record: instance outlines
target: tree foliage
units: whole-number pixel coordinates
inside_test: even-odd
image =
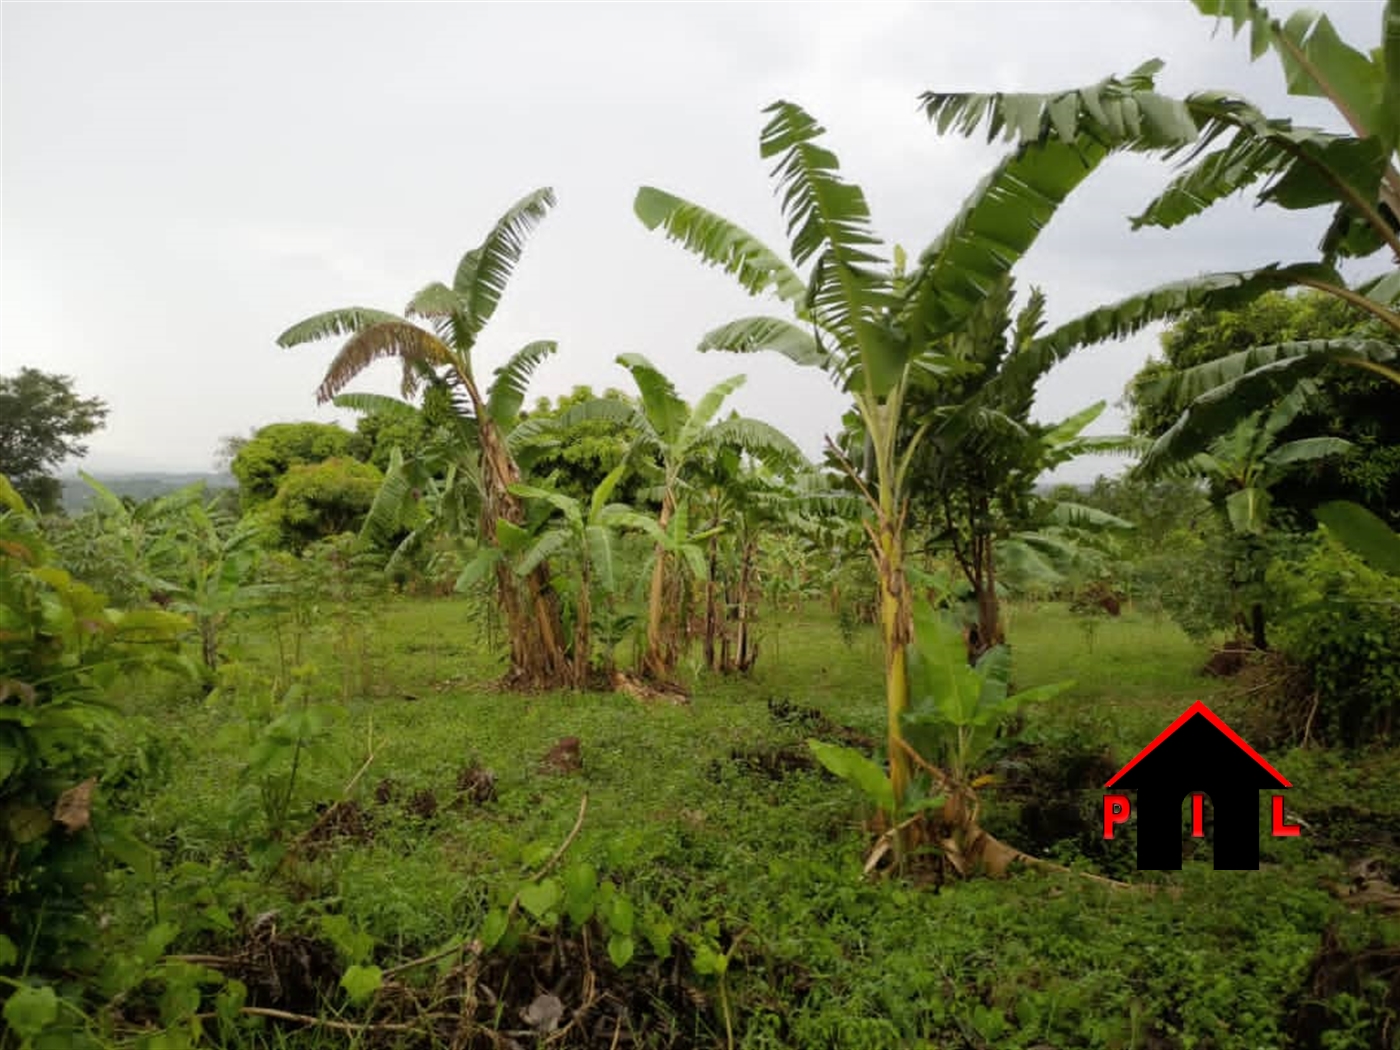
[[[82,398],[75,390],[75,379],[26,367],[13,376],[0,376],[0,472],[8,477],[19,495],[46,513],[58,510],[62,487],[52,473],[66,458],[85,455],[88,447],[81,441],[102,427],[109,412],[105,402],[96,397]]]
[[[347,532],[358,532],[379,490],[383,476],[375,466],[346,457],[338,456],[318,462],[292,465],[280,482],[276,495],[265,507],[266,520],[280,532],[284,544],[297,551],[316,541]]]
[[[338,425],[307,421],[303,422],[271,424],[258,429],[236,452],[230,463],[230,469],[239,482],[240,492],[245,508],[251,509],[273,498],[287,473],[293,467],[350,455],[355,436]]]
[[[1237,309],[1211,312],[1192,311],[1173,324],[1162,336],[1163,359],[1150,361],[1132,381],[1129,391],[1135,433],[1156,439],[1169,430],[1192,399],[1194,370],[1258,346],[1378,336],[1377,324],[1338,298],[1307,290],[1301,294],[1268,293]],[[1334,363],[1323,369],[1314,382],[1313,395],[1278,437],[1285,442],[1313,436],[1343,439],[1355,446],[1347,454],[1319,461],[1280,480],[1273,488],[1274,503],[1304,523],[1306,510],[1328,500],[1349,499],[1369,507],[1400,524],[1400,419],[1393,411],[1395,387],[1380,375]]]

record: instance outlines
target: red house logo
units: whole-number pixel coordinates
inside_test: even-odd
[[[1218,870],[1257,870],[1259,866],[1260,790],[1292,787],[1291,783],[1202,702],[1193,704],[1107,782],[1106,787],[1137,790],[1137,867],[1142,870],[1180,870],[1182,800],[1192,795],[1192,835],[1204,838],[1204,795],[1211,799],[1214,817],[1214,867]],[[1132,814],[1129,798],[1121,793],[1104,796],[1104,838],[1113,839],[1115,826],[1126,822]],[[1283,795],[1272,795],[1272,835],[1282,837],[1299,835],[1300,827],[1283,823]]]

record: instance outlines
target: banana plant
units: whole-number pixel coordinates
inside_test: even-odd
[[[934,832],[946,859],[963,875],[980,866],[997,875],[1023,855],[985,832],[978,822],[977,790],[991,780],[984,774],[990,751],[1001,727],[1026,706],[1052,699],[1075,684],[1067,680],[1014,693],[1010,691],[1011,660],[1008,648],[999,645],[984,652],[975,665],[968,665],[963,634],[952,615],[924,605],[916,616],[916,641],[910,646],[911,705],[903,719],[908,747],[918,756],[919,767],[932,772],[943,801]]]
[[[1244,550],[1245,579],[1232,581],[1234,585],[1258,586],[1260,543],[1270,530],[1271,489],[1294,467],[1351,450],[1351,442],[1335,437],[1313,437],[1278,443],[1278,436],[1305,408],[1317,389],[1313,380],[1302,380],[1268,412],[1258,412],[1243,419],[1230,432],[1216,439],[1208,450],[1167,465],[1159,458],[1138,465],[1134,473],[1148,479],[1165,474],[1204,477],[1210,484],[1234,534]],[[1256,599],[1250,604],[1249,621],[1254,646],[1260,649],[1268,648],[1263,602]]]
[[[628,454],[629,460],[648,460],[658,463],[660,508],[655,524],[658,537],[648,596],[647,642],[641,671],[647,676],[666,683],[673,679],[679,655],[680,625],[676,617],[678,602],[668,600],[666,587],[671,559],[694,542],[685,527],[673,533],[672,520],[685,507],[690,467],[720,449],[733,448],[777,469],[806,462],[801,452],[787,436],[765,422],[735,415],[716,421],[725,401],[746,381],[740,374],[713,385],[692,407],[680,397],[671,381],[642,354],[620,354],[616,361],[630,372],[641,396],[639,405],[615,399],[596,399],[579,404],[553,421],[540,421],[538,426],[564,428],[591,420],[608,419],[638,434]],[[530,429],[536,420],[527,420],[522,426]],[[697,578],[704,578],[703,560]]]
[[[318,392],[318,401],[330,401],[370,364],[384,358],[396,358],[402,366],[403,397],[412,398],[424,385],[449,396],[453,429],[470,452],[481,484],[480,540],[492,544],[498,520],[523,521],[523,507],[509,487],[521,480],[520,467],[506,439],[519,416],[529,375],[558,348],[554,342],[538,341],[526,345],[496,372],[496,380],[485,389],[478,381],[475,360],[476,343],[496,309],[523,250],[526,237],[556,202],[552,189],[541,188],[523,198],[504,213],[480,245],[463,254],[450,285],[433,281],[413,296],[402,315],[355,306],[315,315],[287,329],[278,339],[279,346],[290,347],[334,336],[349,337],[327,370]],[[502,562],[497,568],[497,590],[510,632],[512,682],[526,688],[568,685],[573,672],[547,565],[541,562],[522,581]]]
[[[1065,94],[1057,103],[1056,118],[1083,130],[1024,144],[998,164],[907,272],[901,252],[890,254],[874,232],[864,191],[841,176],[837,156],[821,142],[826,129],[801,107],[789,101],[774,102],[760,140],[761,157],[773,161],[791,248],[791,263],[737,224],[669,192],[646,186],[636,195],[635,210],[646,227],[661,230],[707,263],[731,274],[750,295],[773,294],[786,316],[751,316],[720,326],[701,339],[700,350],[779,353],[800,365],[821,368],[852,398],[870,441],[870,478],[857,478],[872,515],[868,528],[880,577],[890,771],[895,799],[902,799],[909,781],[909,763],[902,749],[902,714],[908,707],[906,648],[914,633],[905,566],[908,463],[927,431],[904,434],[906,396],[915,377],[955,370],[959,362],[945,347],[1033,243],[1065,198],[1114,150],[1155,150],[1190,140],[1196,127],[1183,106],[1155,93],[1151,83],[1156,66],[1145,66],[1126,78]]]
[[[1078,347],[1125,337],[1154,322],[1174,318],[1192,309],[1234,308],[1269,290],[1303,286],[1334,296],[1376,322],[1379,336],[1288,342],[1251,348],[1176,375],[1165,395],[1189,403],[1179,419],[1148,451],[1144,462],[1175,460],[1203,449],[1245,417],[1268,406],[1300,380],[1314,376],[1334,362],[1396,378],[1400,329],[1400,171],[1394,162],[1400,141],[1400,1],[1388,0],[1382,19],[1383,46],[1368,55],[1342,41],[1328,16],[1303,10],[1280,22],[1255,0],[1192,0],[1201,13],[1229,21],[1235,34],[1249,30],[1251,61],[1271,51],[1280,60],[1289,94],[1329,101],[1347,132],[1330,132],[1267,115],[1247,99],[1219,90],[1193,93],[1180,102],[1199,132],[1168,150],[1181,159],[1181,171],[1132,223],[1170,230],[1227,198],[1257,186],[1256,201],[1291,211],[1325,208],[1331,214],[1314,259],[1272,264],[1250,271],[1212,273],[1163,285],[1088,312],[1038,340],[1035,353],[1057,361]],[[1073,137],[1086,129],[1065,95],[925,93],[923,107],[942,132],[973,133],[982,127],[1027,145]],[[1366,278],[1348,283],[1339,266],[1367,259]],[[1088,127],[1098,126],[1106,114],[1089,114]]]
[[[625,461],[612,470],[594,490],[586,507],[579,500],[562,493],[532,485],[518,484],[511,486],[512,493],[522,499],[537,501],[548,506],[552,513],[545,525],[537,530],[516,567],[517,573],[528,573],[537,565],[562,552],[569,552],[578,566],[577,592],[573,644],[574,678],[579,688],[587,684],[591,663],[593,606],[592,601],[595,586],[608,601],[616,590],[614,539],[617,529],[633,511],[628,506],[611,502],[613,494],[629,467]],[[611,652],[605,655],[605,664],[611,665]],[[505,522],[501,527],[514,527]]]

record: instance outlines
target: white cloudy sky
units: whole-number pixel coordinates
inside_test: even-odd
[[[108,428],[92,440],[89,469],[208,469],[219,437],[278,420],[336,418],[312,394],[334,346],[279,350],[273,338],[293,320],[349,303],[397,308],[424,282],[444,278],[506,206],[540,184],[556,187],[560,205],[536,235],[481,348],[488,368],[529,339],[557,338],[561,353],[538,374],[533,394],[628,383],[613,357],[628,350],[649,354],[692,398],[721,375],[748,374],[735,407],[783,426],[814,454],[843,407],[824,379],[780,361],[695,354],[697,336],[754,305],[719,275],[640,226],[630,211],[636,186],[648,182],[690,196],[782,245],[782,224],[757,143],[764,104],[785,96],[821,118],[849,176],[864,185],[883,235],[916,249],[936,234],[999,151],[996,147],[937,136],[914,105],[921,90],[1039,90],[1080,85],[1160,56],[1164,91],[1235,88],[1277,113],[1325,122],[1325,108],[1286,96],[1273,59],[1247,64],[1247,47],[1182,1],[696,4],[3,4],[3,270],[0,274],[0,372],[28,365],[72,375],[112,406]],[[1126,220],[1168,176],[1161,162],[1120,157],[1082,187],[1019,269],[1020,282],[1046,288],[1053,322],[1160,280],[1310,255],[1326,218],[1258,211],[1239,201],[1173,233],[1131,232]],[[1153,333],[1072,358],[1042,383],[1036,414],[1056,418],[1101,397],[1113,401],[1156,343]],[[1380,40],[1380,0],[1323,3],[1346,39],[1369,49]],[[394,366],[381,364],[360,386],[392,392]]]

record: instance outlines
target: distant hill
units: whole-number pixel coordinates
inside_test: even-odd
[[[128,473],[92,473],[93,477],[117,495],[142,501],[172,492],[194,483],[203,482],[211,496],[219,489],[234,489],[238,484],[231,474],[207,472],[175,473],[152,472]],[[69,514],[77,514],[86,509],[93,496],[91,488],[77,476],[62,478],[62,505]]]

